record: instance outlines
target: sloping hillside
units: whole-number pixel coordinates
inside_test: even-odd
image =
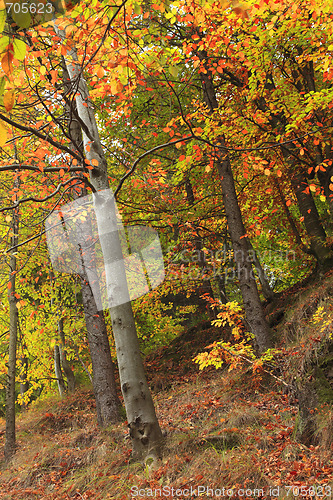
[[[281,295],[266,307],[280,350],[275,363],[264,367],[266,371],[253,373],[250,363],[229,372],[227,367],[200,372],[191,360],[204,346],[221,337],[221,331],[205,322],[189,330],[167,347],[146,358],[146,368],[150,379],[159,419],[166,439],[164,459],[151,469],[130,461],[131,450],[125,421],[109,429],[99,430],[96,425],[93,395],[89,389],[83,389],[62,400],[55,397],[23,413],[18,420],[18,450],[11,464],[1,466],[0,499],[115,499],[176,497],[180,498],[221,496],[239,498],[330,498],[333,485],[333,420],[332,403],[333,356],[330,336],[332,332],[332,275],[318,280],[313,279]],[[4,424],[2,420],[0,429],[1,447],[4,440]]]

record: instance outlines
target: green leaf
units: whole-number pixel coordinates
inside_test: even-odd
[[[178,73],[178,71],[179,71],[177,66],[171,66],[173,65],[169,66],[169,72],[171,76],[176,77],[177,77]]]
[[[134,10],[135,14],[140,15],[142,11],[142,8],[140,4],[138,3],[134,3]]]
[[[26,50],[27,46],[26,45],[22,40],[16,39],[15,39],[13,43],[14,49],[14,55],[16,59],[20,60],[24,60],[26,54]]]
[[[6,11],[5,9],[0,11],[0,33],[2,33],[5,25],[6,19]]]
[[[4,36],[0,37],[0,54],[3,53],[8,46],[10,42],[10,40],[8,36]]]
[[[16,14],[13,10],[12,15],[13,19],[18,26],[22,28],[28,28],[30,25],[32,21],[31,17],[29,12],[25,13],[24,14],[21,10],[17,13]]]

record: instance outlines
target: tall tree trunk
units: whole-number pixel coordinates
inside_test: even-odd
[[[59,347],[59,352],[61,364],[65,375],[67,379],[68,389],[70,393],[74,392],[76,383],[74,374],[69,362],[67,358],[65,344],[65,336],[63,326],[63,318],[60,318],[58,322],[58,332],[62,343]]]
[[[223,200],[225,209],[229,232],[233,247],[234,257],[237,269],[237,274],[242,295],[244,308],[247,322],[251,331],[255,336],[257,343],[259,352],[263,352],[272,346],[271,334],[265,318],[256,283],[249,254],[242,217],[237,197],[233,175],[227,149],[222,149],[225,145],[225,139],[221,135],[218,140],[217,146],[215,154],[215,159],[221,182]],[[211,72],[206,67],[206,73],[200,73],[205,101],[211,114],[218,108],[218,103],[213,85]],[[197,52],[200,59],[205,61],[207,55],[203,52]]]
[[[156,457],[161,454],[162,435],[156,415],[152,398],[145,375],[133,314],[128,292],[124,286],[126,282],[126,275],[123,260],[123,256],[116,224],[117,220],[115,202],[110,196],[107,165],[86,83],[82,76],[82,69],[78,62],[76,51],[74,47],[68,54],[67,70],[72,82],[77,89],[75,97],[78,114],[82,123],[83,139],[87,158],[92,164],[99,163],[90,172],[90,182],[96,191],[94,198],[94,205],[99,235],[105,263],[107,289],[109,301],[110,313],[116,347],[121,388],[124,399],[130,435],[133,447],[133,457],[138,460],[145,461],[149,456]],[[56,28],[59,35],[64,41],[65,33]],[[118,265],[111,270],[112,264],[117,261]],[[121,295],[124,302],[119,305]]]
[[[120,402],[117,394],[114,371],[105,319],[103,312],[97,310],[95,299],[90,286],[83,259],[82,260],[82,266],[83,272],[80,276],[82,295],[82,299],[85,317],[87,331],[87,335],[92,365],[93,378],[92,379],[93,387],[96,403],[96,409],[98,425],[102,427],[119,421],[119,414]],[[76,150],[82,150],[82,137],[81,126],[73,114],[74,101],[71,106],[67,105],[67,112],[69,124],[69,134],[72,141],[72,148]],[[95,254],[93,246],[87,242],[86,248],[81,249],[86,253],[84,262],[90,262],[90,267],[95,268]],[[70,85],[69,76],[64,58],[62,58],[63,75],[64,85],[66,93],[70,93]],[[85,233],[89,234],[93,233],[88,218],[85,222]],[[85,188],[77,197],[84,196],[87,194]]]
[[[54,348],[54,358],[55,376],[57,380],[58,389],[59,391],[60,397],[64,397],[63,396],[66,390],[66,388],[62,373],[59,346],[56,344]]]
[[[9,265],[10,271],[8,286],[9,318],[9,352],[7,378],[6,391],[6,425],[4,455],[5,460],[9,461],[15,453],[16,443],[15,401],[16,399],[15,389],[16,367],[17,342],[18,328],[18,312],[15,295],[16,291],[16,276],[17,268],[16,247],[11,252]],[[13,247],[18,244],[19,217],[18,208],[13,210],[11,246]]]

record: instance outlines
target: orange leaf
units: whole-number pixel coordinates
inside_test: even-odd
[[[12,110],[15,102],[15,95],[13,90],[10,90],[6,92],[3,97],[3,101],[6,111],[8,112]]]
[[[103,78],[103,77],[105,73],[104,69],[102,68],[104,67],[100,67],[98,68],[96,73],[99,78]]]
[[[7,50],[3,57],[1,61],[1,65],[4,72],[8,75],[10,75],[11,74],[13,70],[12,66],[13,54],[10,50]]]
[[[97,166],[98,166],[99,163],[97,159],[92,159],[91,161],[92,165]]]
[[[9,290],[11,289],[12,285],[11,281],[10,283],[9,281],[7,286]]]

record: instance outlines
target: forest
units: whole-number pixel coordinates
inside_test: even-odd
[[[333,272],[333,0],[126,0],[120,1],[0,0],[0,490],[1,499],[158,498],[330,498],[333,486]]]

